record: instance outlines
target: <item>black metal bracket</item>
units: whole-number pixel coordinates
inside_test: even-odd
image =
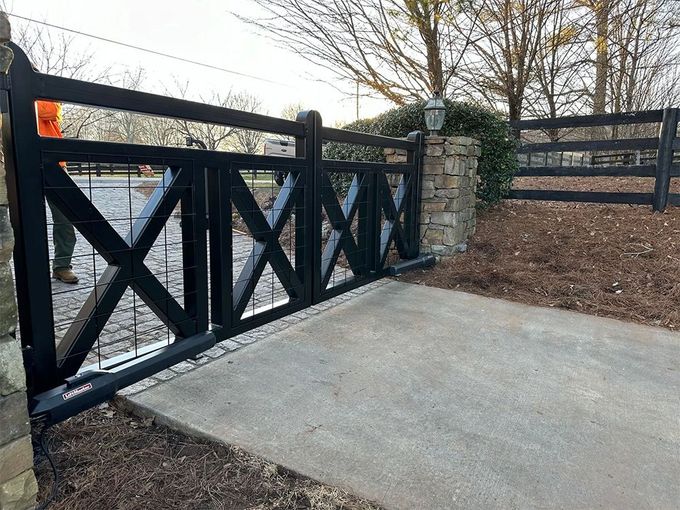
[[[406,260],[401,260],[400,262],[388,267],[387,271],[390,276],[397,276],[409,271],[414,270],[419,268],[432,267],[436,264],[436,259],[433,255],[429,254],[420,256],[414,259]]]
[[[118,390],[131,385],[213,347],[216,341],[212,332],[205,332],[200,334],[181,340],[110,370],[86,370],[70,378],[61,385],[30,398],[29,411],[31,419],[45,421],[47,425],[59,422],[84,410],[113,398]]]

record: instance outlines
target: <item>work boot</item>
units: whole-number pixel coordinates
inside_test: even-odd
[[[58,268],[53,270],[53,278],[54,278],[68,284],[76,284],[79,280],[71,268]]]

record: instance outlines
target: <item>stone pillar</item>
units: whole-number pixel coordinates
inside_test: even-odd
[[[467,240],[474,233],[476,224],[476,200],[475,195],[478,158],[481,153],[481,143],[473,138],[459,136],[449,137],[430,136],[425,138],[425,152],[421,182],[421,253],[430,253],[441,256],[450,256],[457,252],[464,252],[467,248]]]
[[[0,510],[22,510],[35,507],[37,490],[37,485],[33,470],[33,453],[30,434],[31,432],[27,409],[26,386],[26,379],[19,342],[15,338],[17,315],[14,294],[14,288],[10,261],[13,249],[13,233],[9,218],[5,176],[4,158],[0,149]],[[11,50],[4,45],[10,38],[9,23],[5,14],[0,12],[0,72],[7,72],[12,59]]]
[[[424,254],[429,253],[440,256],[448,256],[467,250],[467,239],[474,234],[476,223],[476,200],[475,195],[478,158],[481,153],[481,143],[475,139],[460,136],[450,137],[428,136],[425,140],[425,152],[421,180],[420,252]],[[406,150],[385,149],[385,154],[387,163],[407,163]]]

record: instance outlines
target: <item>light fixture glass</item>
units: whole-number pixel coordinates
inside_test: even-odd
[[[437,135],[443,126],[445,118],[445,105],[440,93],[436,90],[433,97],[429,99],[424,109],[425,123],[431,135]]]

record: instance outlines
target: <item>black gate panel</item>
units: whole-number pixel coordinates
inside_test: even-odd
[[[223,168],[208,169],[210,213],[211,274],[211,318],[218,339],[228,338],[304,308],[311,304],[311,296],[306,284],[305,261],[311,245],[306,239],[309,228],[304,224],[305,201],[310,199],[312,191],[309,181],[309,166],[297,161],[265,156],[250,156],[246,160],[240,155]],[[256,198],[258,189],[250,186],[243,172],[267,176],[272,183],[276,173],[286,175],[283,184],[275,190],[271,187],[268,207],[263,208]],[[232,224],[239,219],[240,230]]]
[[[317,210],[316,245],[322,249],[316,260],[317,275],[314,286],[314,302],[324,300],[384,276],[386,268],[399,260],[416,258],[419,253],[419,216],[420,150],[423,142],[422,133],[412,133],[407,140],[397,140],[376,136],[359,134],[332,129],[322,130],[322,135],[335,142],[360,143],[391,148],[396,142],[407,151],[407,164],[326,160],[321,160],[314,194],[319,197],[320,205]]]
[[[14,258],[21,339],[28,376],[31,415],[55,422],[112,397],[116,391],[206,350],[222,341],[384,276],[393,262],[418,257],[419,174],[423,139],[421,133],[413,133],[405,140],[324,128],[318,112],[304,112],[292,121],[35,73],[22,50],[12,44],[16,56],[8,79],[3,81],[3,134],[11,215],[16,241]],[[34,104],[38,99],[256,130],[295,139],[296,156],[288,158],[173,147],[39,137]],[[66,285],[50,279],[52,227],[63,221],[75,226],[76,248],[73,261],[82,277],[79,285]],[[323,160],[323,143],[347,143],[406,150],[406,164]],[[154,168],[154,177],[145,176],[140,169]]]

